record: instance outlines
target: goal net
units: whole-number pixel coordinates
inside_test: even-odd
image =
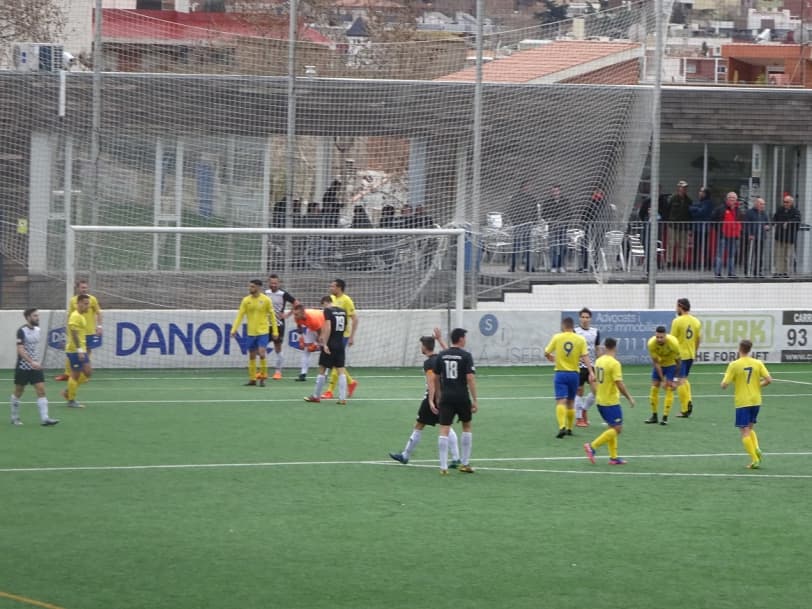
[[[475,107],[474,23],[469,17],[449,20],[431,13],[386,15],[371,7],[365,19],[344,22],[343,16],[299,14],[295,44],[288,41],[288,15],[271,14],[266,3],[229,3],[225,13],[104,9],[101,16],[101,62],[93,66],[79,49],[65,48],[80,59],[66,72],[17,68],[0,72],[0,139],[4,142],[0,202],[1,246],[9,273],[27,278],[25,298],[44,308],[65,306],[53,279],[64,279],[63,240],[68,225],[227,228],[330,228],[464,225],[482,246],[470,268],[481,276],[477,291],[505,282],[513,254],[531,253],[540,266],[550,266],[552,253],[593,222],[592,198],[598,191],[611,214],[600,234],[626,226],[645,167],[651,132],[651,75],[655,1],[642,1],[541,25],[530,16],[493,10],[484,16],[482,108]],[[243,239],[266,243],[268,260],[276,260],[277,236],[220,235],[200,252],[191,249],[201,236],[123,233],[133,270],[147,283],[109,287],[110,301],[161,306],[165,299],[186,297],[189,304],[208,290],[194,283],[191,259],[238,262],[227,272],[239,274]],[[106,281],[102,266],[117,260],[110,236],[99,232],[87,271]],[[370,295],[389,301],[437,304],[428,295],[436,282],[424,285],[415,278],[416,297],[370,288]],[[182,261],[176,284],[193,286],[185,293],[146,281],[153,267],[164,268]],[[342,265],[327,250],[320,262],[326,269],[286,267],[285,280]],[[385,274],[383,257],[361,253],[368,275]],[[322,247],[320,239],[290,234],[303,253]],[[89,36],[92,1],[79,0],[75,4]],[[268,269],[268,261],[256,259],[251,269]],[[375,251],[374,236],[358,252]],[[472,127],[481,125],[479,148]],[[585,249],[598,253],[600,240]]]
[[[93,355],[94,365],[101,367],[188,367],[227,366],[244,362],[242,342],[245,333],[241,323],[237,339],[228,339],[234,318],[251,280],[261,279],[265,290],[270,274],[277,274],[284,288],[307,308],[321,308],[319,302],[334,279],[342,279],[359,312],[358,342],[369,347],[352,360],[355,365],[402,365],[416,353],[415,340],[438,326],[447,327],[460,324],[463,302],[465,255],[465,232],[461,229],[267,229],[73,226],[66,232],[65,252],[67,285],[73,285],[76,279],[86,280],[104,311],[103,344]],[[292,318],[286,322],[285,348],[299,348],[297,329]],[[57,365],[62,353],[53,348],[46,364]],[[383,352],[392,360],[388,364],[365,358]],[[50,320],[51,330],[65,326],[59,316]]]

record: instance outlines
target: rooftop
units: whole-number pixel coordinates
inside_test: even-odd
[[[288,39],[288,18],[262,14],[224,13],[195,12],[189,13],[173,11],[111,9],[103,9],[102,36],[106,42],[155,44],[156,43],[190,43],[223,39],[237,36],[284,40]],[[320,33],[300,22],[297,39],[319,44],[330,45],[331,41]]]
[[[515,52],[510,56],[497,59],[483,65],[483,81],[495,83],[522,83],[535,84],[559,82],[633,59],[642,57],[642,46],[637,43],[619,41],[615,42],[567,40],[549,42],[536,48]],[[436,80],[449,81],[474,82],[476,73],[475,67],[469,67],[460,71],[442,76]]]

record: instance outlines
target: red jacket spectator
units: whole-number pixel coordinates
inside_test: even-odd
[[[733,238],[737,239],[741,237],[742,229],[742,223],[739,214],[738,202],[734,205],[726,208],[723,213],[721,227],[722,235],[726,238]]]

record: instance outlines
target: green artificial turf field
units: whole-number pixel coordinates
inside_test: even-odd
[[[639,406],[632,410],[624,403],[625,425],[619,448],[628,465],[610,468],[604,446],[592,466],[581,449],[603,429],[593,408],[589,429],[576,429],[574,437],[556,440],[550,368],[493,368],[477,370],[481,411],[474,417],[473,476],[452,471],[448,478],[438,475],[436,431],[428,428],[409,466],[393,462],[387,454],[404,448],[424,389],[420,370],[354,369],[360,387],[348,406],[304,403],[314,383],[295,383],[293,371],[264,388],[243,387],[244,370],[98,371],[78,396],[88,408],[68,411],[59,395],[62,383],[47,382],[52,414],[62,422],[53,428],[39,427],[31,387],[24,396],[23,427],[0,426],[0,609],[37,606],[63,609],[410,609],[414,608],[601,609],[799,609],[808,606],[812,585],[806,573],[812,536],[807,518],[812,486],[811,412],[812,380],[811,367],[771,365],[776,382],[766,389],[758,430],[765,456],[762,470],[752,472],[733,422],[732,388],[720,390],[721,366],[697,366],[692,372],[695,414],[688,420],[674,418],[668,427],[642,424],[648,413],[649,368],[626,366],[625,379]],[[2,375],[10,393],[11,372]]]

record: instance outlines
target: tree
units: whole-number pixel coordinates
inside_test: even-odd
[[[59,39],[63,32],[65,24],[65,16],[61,2],[57,0],[26,0],[22,1],[2,0],[0,4],[0,52],[7,54],[12,43],[19,41],[40,42],[53,42]]]

